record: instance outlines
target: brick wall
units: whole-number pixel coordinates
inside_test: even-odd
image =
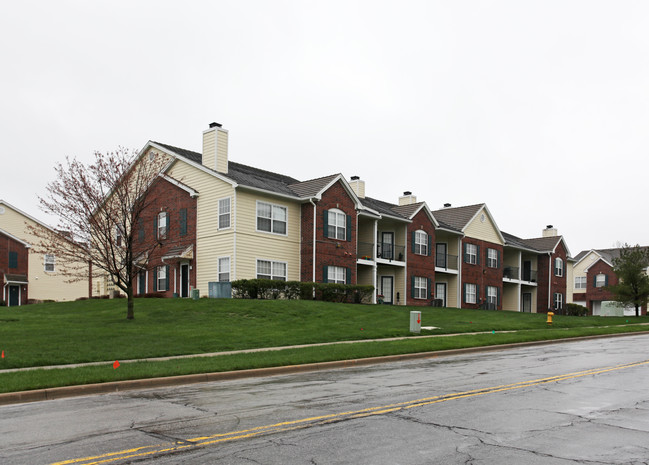
[[[462,308],[479,308],[482,303],[486,302],[487,298],[487,286],[492,286],[499,289],[499,300],[497,308],[502,310],[503,280],[503,246],[485,241],[466,237],[462,242],[462,247],[459,258],[462,262],[462,288],[461,290]],[[478,255],[480,260],[476,265],[464,262],[464,244],[473,244],[479,247]],[[464,283],[471,284],[478,285],[477,304],[469,304],[465,303],[464,292]],[[487,249],[494,249],[498,251],[500,259],[498,268],[487,267]]]
[[[407,305],[430,305],[433,292],[435,288],[435,229],[433,224],[423,208],[413,219],[412,223],[408,225],[406,243],[408,282],[406,283],[407,289]],[[420,230],[425,231],[430,237],[430,255],[421,255],[413,253],[413,233]],[[427,291],[427,299],[414,299],[412,285],[412,276],[430,278],[430,287]]]
[[[151,187],[148,194],[149,206],[142,215],[142,224],[144,232],[144,242],[139,242],[139,226],[135,226],[136,230],[134,234],[135,247],[148,247],[152,244],[157,244],[151,253],[147,264],[148,276],[148,293],[153,292],[154,288],[153,282],[156,277],[156,267],[160,266],[169,265],[169,289],[161,292],[167,297],[172,297],[174,292],[179,292],[180,284],[180,268],[178,260],[171,260],[165,263],[162,262],[162,257],[169,254],[173,249],[184,248],[194,245],[194,259],[190,260],[189,281],[190,286],[196,286],[196,199],[192,198],[189,193],[175,185],[163,179],[158,179]],[[155,227],[157,215],[164,210],[168,216],[168,229],[166,237],[162,239],[157,238]],[[181,209],[187,209],[187,231],[185,235],[181,235]],[[135,286],[136,294],[138,281],[136,277]],[[174,288],[174,273],[175,272],[176,285]]]
[[[351,279],[347,284],[356,284],[356,237],[357,215],[354,202],[345,189],[341,182],[337,182],[326,191],[318,202],[315,215],[316,225],[316,261],[315,266],[316,282],[324,282],[324,266],[337,266],[351,269]],[[313,206],[308,202],[302,206],[301,231],[302,238],[301,249],[301,281],[313,281]],[[332,209],[337,209],[350,216],[351,226],[350,241],[326,237],[324,231],[324,212]]]
[[[545,254],[538,255],[538,277],[537,300],[537,313],[547,313],[549,308],[554,308],[554,293],[561,293],[563,296],[563,305],[565,308],[567,295],[567,253],[562,240],[551,255]],[[560,257],[563,261],[563,276],[560,277],[555,275],[555,259]],[[550,303],[548,305],[548,298]]]
[[[4,280],[5,274],[23,275],[27,278],[28,274],[28,256],[29,250],[21,243],[0,232],[0,289],[6,289],[7,293],[9,288],[5,288],[5,282]],[[28,299],[28,285],[20,285],[21,305],[27,304]],[[16,268],[9,268],[9,253],[14,251],[17,255]],[[9,296],[5,294],[4,299],[8,304]],[[3,294],[0,292],[0,300],[3,300]]]

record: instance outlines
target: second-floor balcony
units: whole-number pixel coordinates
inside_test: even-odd
[[[388,243],[378,243],[377,246],[377,258],[390,261],[405,261],[405,246]]]
[[[453,270],[458,271],[458,256],[449,254],[437,253],[435,258],[436,260],[435,265],[437,269]]]
[[[503,270],[503,278],[510,280],[519,280],[529,282],[536,282],[538,273],[536,270],[527,269],[523,268],[522,273],[520,267],[509,266],[505,266]]]

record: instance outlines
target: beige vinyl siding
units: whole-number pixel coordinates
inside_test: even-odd
[[[178,159],[167,172],[170,176],[189,186],[198,192],[197,203],[197,221],[195,263],[197,274],[195,287],[200,290],[200,295],[208,295],[208,282],[218,281],[218,257],[231,256],[231,279],[235,280],[235,268],[233,264],[235,237],[235,212],[237,212],[235,190],[231,184],[186,163]],[[218,230],[218,200],[226,197],[231,197],[231,228],[223,230]]]
[[[216,163],[216,167],[217,171],[227,173],[228,155],[228,139],[229,135],[226,131],[218,130],[217,137],[216,157],[217,157]]]
[[[498,232],[497,228],[485,210],[481,210],[466,228],[465,231],[466,236],[477,239],[482,240],[496,244],[503,244]],[[484,216],[484,221],[480,221],[483,214]]]
[[[28,255],[28,299],[45,300],[68,301],[83,297],[88,297],[89,283],[88,279],[73,283],[66,282],[69,278],[64,276],[61,271],[66,269],[58,256],[56,257],[55,272],[45,272],[44,263],[44,255],[35,251],[42,241],[27,231],[27,224],[36,227],[37,223],[3,203],[5,211],[0,217],[0,228],[21,239],[31,245]],[[78,262],[77,266],[86,266]]]
[[[365,266],[359,265],[357,268],[357,285],[365,285],[372,286],[374,285],[373,281],[373,277],[374,273],[373,267],[369,266]]]
[[[440,282],[447,282],[447,304],[446,302],[447,307],[455,307],[459,308],[460,306],[458,299],[458,278],[455,276],[448,276],[443,278],[445,280]]]
[[[399,305],[406,305],[406,296],[408,295],[406,286],[410,286],[410,282],[406,283],[406,274],[404,268],[396,268],[395,271],[395,276],[394,283],[395,287],[394,292],[394,304],[397,305],[397,293],[399,293]]]
[[[251,279],[256,277],[256,263],[257,259],[287,262],[287,280],[300,280],[300,248],[301,206],[298,202],[282,198],[278,198],[263,194],[239,189],[237,193],[236,208],[237,215],[236,222],[237,237],[236,242],[236,261],[237,279]],[[266,232],[257,231],[257,201],[287,207],[287,234],[283,235]]]
[[[202,164],[207,167],[211,169],[216,169],[215,149],[216,143],[216,130],[212,129],[204,132],[203,135],[203,145]]]
[[[567,290],[566,303],[570,303],[574,301],[574,293],[578,291],[580,299],[583,296],[587,289],[575,289],[575,277],[587,277],[586,269],[602,257],[594,252],[589,252],[579,263],[575,264],[571,263],[568,267],[568,272],[566,276],[567,282]]]
[[[512,311],[519,311],[520,301],[521,300],[520,285],[516,284],[510,284],[504,283],[502,290],[502,306],[503,310]]]

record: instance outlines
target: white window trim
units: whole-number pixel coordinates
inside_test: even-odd
[[[606,285],[606,275],[602,273],[600,273],[596,275],[595,286],[597,288],[605,287]],[[600,276],[601,278],[601,284],[600,281]]]
[[[232,228],[232,197],[226,197],[218,199],[217,218],[218,230],[226,230]],[[225,201],[223,200],[228,200],[229,211],[228,214],[229,224],[226,228],[221,226],[221,201]],[[272,222],[271,225],[272,228]]]
[[[478,257],[478,246],[474,244],[468,243],[466,245],[466,253],[468,257],[468,261],[465,263],[476,265],[478,261],[477,259]],[[470,249],[474,249],[471,252]],[[473,256],[473,261],[472,259]]]
[[[288,236],[289,214],[289,209],[286,205],[276,204],[270,202],[257,200],[255,207],[255,226],[256,232],[267,234],[271,234],[284,237]],[[270,231],[260,230],[258,227],[258,208],[260,203],[272,206],[271,207],[271,224]],[[286,227],[286,233],[277,233],[273,231],[273,207],[283,208],[286,212],[286,221],[285,219]]]
[[[424,277],[415,276],[414,283],[415,296],[412,296],[416,299],[421,299],[425,300],[427,298],[428,290],[428,279]],[[423,286],[418,286],[418,282],[423,284]]]
[[[167,211],[163,211],[158,213],[157,218],[157,233],[156,235],[157,239],[166,239],[169,232],[169,216]],[[162,226],[161,218],[164,218],[164,226]],[[164,232],[162,235],[161,232],[162,228],[164,228]]]
[[[477,285],[472,283],[465,283],[465,303],[470,304],[476,304],[477,302]],[[473,287],[473,292],[470,294],[469,291],[469,287]],[[469,295],[473,296],[473,301],[469,300]]]
[[[221,260],[227,258],[228,260],[228,271],[227,269],[228,277],[228,281],[231,281],[231,261],[232,261],[230,256],[222,256],[217,258],[217,281],[219,282],[223,282],[225,281],[221,281],[221,274],[226,272],[221,270]]]
[[[555,293],[554,298],[554,302],[553,302],[555,310],[556,309],[562,309],[563,307],[563,294],[559,293]],[[561,304],[558,307],[557,303]],[[560,298],[558,299],[557,300],[557,295]]]
[[[169,282],[169,278],[168,273],[166,273],[166,265],[156,266],[156,288],[158,292],[165,292],[169,290],[170,289]],[[165,289],[161,289],[160,285],[160,281],[162,278],[160,278],[161,271],[165,276],[163,279],[165,280]]]
[[[554,272],[555,276],[559,277],[563,277],[564,273],[564,261],[560,258],[555,258],[554,267]],[[560,266],[556,266],[559,265],[560,263]]]
[[[587,287],[587,277],[583,276],[576,276],[575,279],[575,283],[574,285],[575,289],[586,289]],[[576,281],[580,279],[580,282]]]
[[[415,254],[424,256],[428,256],[428,234],[423,230],[416,230],[415,233]],[[424,242],[417,242],[422,240]]]
[[[44,254],[44,272],[48,273],[52,273],[56,272],[56,258],[55,254]],[[52,270],[48,270],[47,267],[48,263],[52,265]],[[48,261],[48,257],[50,257],[49,259]]]
[[[498,304],[498,288],[495,286],[487,286],[487,302],[496,305]],[[489,291],[493,291],[494,293],[492,296]],[[491,300],[493,297],[493,301]]]
[[[327,278],[327,282],[330,283],[346,284],[347,270],[345,267],[337,266],[328,266],[327,271],[328,275]],[[342,281],[336,278],[338,270],[342,270]],[[334,279],[331,279],[332,272],[334,272]]]
[[[258,280],[259,279],[261,278],[257,278],[259,274],[259,262],[261,261],[270,262],[271,264],[271,275],[270,273],[271,278],[269,279],[274,279],[273,270],[273,263],[280,263],[285,265],[285,269],[286,275],[284,276],[284,280],[288,282],[288,276],[289,272],[288,267],[288,262],[284,261],[267,259],[268,258],[256,258],[256,271],[255,276]]]
[[[328,217],[328,228],[334,227],[334,237],[327,230],[327,238],[332,239],[345,241],[347,237],[347,232],[346,228],[347,224],[347,215],[342,210],[338,209],[330,209],[327,211]],[[335,218],[342,217],[342,226],[338,225],[338,221],[334,224],[331,223],[331,215],[333,214]],[[338,237],[338,231],[342,229],[342,238]]]
[[[497,249],[487,248],[487,267],[494,268],[498,268],[498,253]],[[494,257],[490,257],[490,253],[494,253]],[[492,260],[494,264],[492,267]]]

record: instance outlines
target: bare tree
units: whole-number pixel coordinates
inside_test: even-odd
[[[135,153],[120,147],[116,152],[107,153],[95,152],[94,161],[88,164],[67,157],[65,164],[58,163],[55,167],[56,179],[47,186],[47,198],[39,198],[42,210],[59,217],[58,232],[41,227],[32,228],[33,233],[42,239],[42,246],[65,264],[65,273],[71,282],[88,279],[88,264],[96,276],[101,269],[127,297],[127,319],[134,319],[133,283],[140,265],[145,263],[150,252],[159,244],[154,240],[145,243],[137,238],[141,225],[141,216],[149,204],[148,189],[169,160],[160,154],[137,158]]]

